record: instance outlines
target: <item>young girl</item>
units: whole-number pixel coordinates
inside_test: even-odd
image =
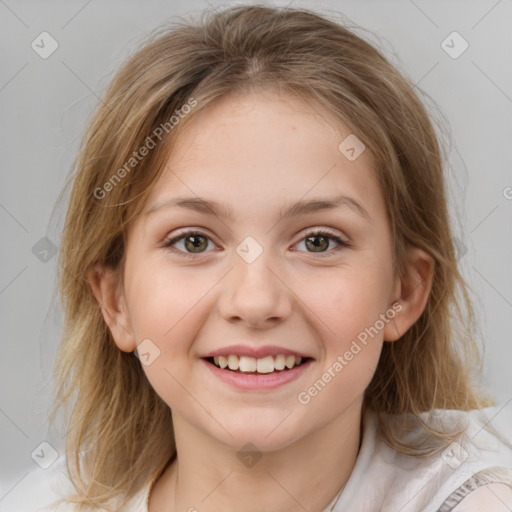
[[[78,160],[61,247],[61,290],[66,318],[57,367],[57,408],[72,401],[65,464],[72,486],[66,478],[54,488],[64,495],[57,510],[186,511],[391,511],[395,512],[509,510],[512,506],[511,407],[497,407],[474,386],[474,368],[479,361],[469,294],[459,271],[448,214],[442,154],[434,128],[412,85],[378,51],[350,30],[311,11],[239,5],[208,16],[200,23],[181,23],[161,31],[128,61],[115,77],[87,130]]]

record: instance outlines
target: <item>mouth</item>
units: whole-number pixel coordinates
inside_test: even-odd
[[[232,355],[225,356],[205,357],[204,360],[216,367],[233,373],[253,375],[268,374],[276,374],[285,373],[308,363],[313,358],[290,355],[279,354],[275,356],[269,355],[262,358],[257,358],[245,356]]]

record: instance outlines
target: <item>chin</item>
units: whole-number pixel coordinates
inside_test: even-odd
[[[254,412],[246,415],[242,414],[232,421],[225,421],[221,423],[226,430],[220,429],[216,429],[215,436],[219,441],[237,451],[249,444],[254,445],[260,452],[268,452],[280,450],[285,448],[305,435],[305,424],[298,425],[295,418],[292,424],[291,419],[288,415],[292,416],[289,411],[282,409],[271,414],[261,414],[255,419]]]

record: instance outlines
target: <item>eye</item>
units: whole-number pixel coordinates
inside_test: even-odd
[[[208,242],[212,242],[208,235],[199,231],[187,231],[165,242],[164,241],[164,246],[175,252],[179,252],[181,254],[192,257],[203,253],[208,245]],[[176,249],[173,246],[179,242],[183,243],[182,248]]]
[[[297,245],[304,243],[305,247],[310,251],[307,252],[317,253],[321,253],[322,256],[329,255],[351,245],[343,240],[336,234],[324,229],[311,232],[304,237]],[[330,244],[333,240],[337,245],[334,249],[329,249]]]

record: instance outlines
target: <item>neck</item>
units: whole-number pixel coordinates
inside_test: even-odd
[[[255,512],[263,510],[279,510],[283,512],[295,512],[299,510],[322,512],[345,485],[354,467],[360,445],[361,403],[355,403],[323,428],[298,440],[279,450],[262,453],[260,458],[247,459],[247,464],[241,463],[240,452],[223,444],[214,442],[211,437],[194,429],[181,417],[173,414],[173,422],[178,456],[157,481],[151,494],[149,505],[149,512],[158,510],[214,512],[220,510],[227,512],[243,510],[247,512]]]

